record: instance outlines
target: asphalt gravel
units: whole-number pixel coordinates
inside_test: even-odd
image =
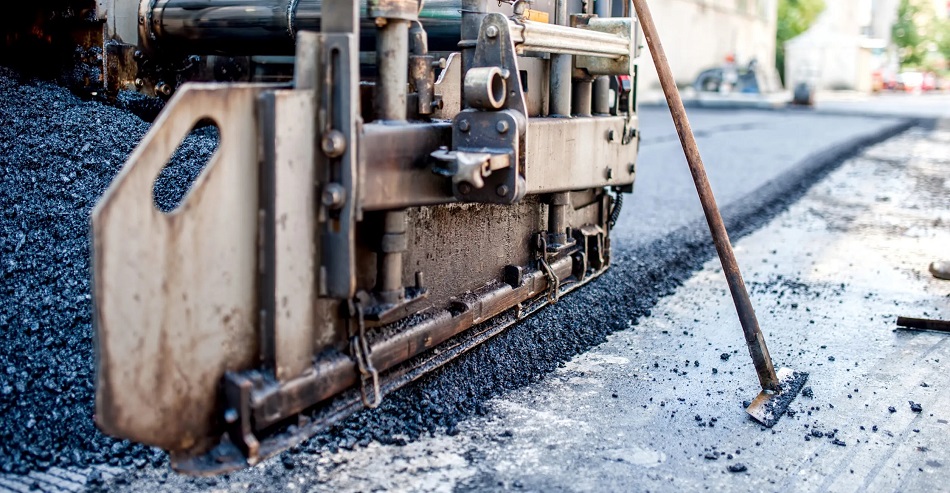
[[[93,360],[89,277],[88,219],[90,210],[149,125],[127,111],[78,98],[65,89],[42,81],[21,79],[16,74],[0,68],[0,89],[6,97],[0,102],[0,217],[3,282],[0,306],[0,471],[21,473],[54,465],[65,467],[105,463],[143,468],[164,464],[162,452],[102,436],[93,424]],[[607,336],[650,314],[651,306],[671,292],[714,254],[704,223],[694,221],[648,244],[626,247],[615,243],[611,269],[597,281],[465,355],[439,372],[389,396],[377,410],[360,412],[337,427],[288,452],[282,459],[286,468],[294,467],[295,455],[364,445],[374,441],[400,444],[425,434],[446,433],[452,436],[458,422],[468,416],[484,413],[487,400],[511,389],[534,383],[573,357],[606,340]],[[750,196],[723,209],[733,238],[749,233],[782,210],[834,166],[863,145],[899,132],[907,126],[894,126],[826,154],[767,183]],[[202,128],[190,135],[156,186],[156,202],[162,209],[172,208],[216,145],[214,128]]]
[[[93,424],[94,374],[91,317],[88,228],[90,211],[150,125],[129,112],[94,101],[83,100],[58,85],[24,77],[0,67],[0,188],[0,260],[3,280],[0,297],[0,471],[20,473],[57,466],[66,467],[102,463],[118,465],[160,464],[165,456],[156,450],[105,437]],[[187,137],[178,153],[156,182],[156,203],[163,209],[172,208],[217,145],[214,128],[204,128]]]

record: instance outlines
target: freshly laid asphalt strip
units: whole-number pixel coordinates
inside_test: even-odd
[[[88,219],[90,210],[149,125],[125,111],[75,97],[65,89],[44,82],[19,79],[15,73],[0,69],[0,88],[6,97],[0,103],[0,219],[3,280],[0,316],[0,471],[22,473],[55,465],[66,468],[105,463],[142,468],[165,467],[163,452],[103,436],[93,425],[93,360],[89,276]],[[293,468],[293,454],[347,448],[375,440],[397,444],[425,433],[455,432],[457,423],[468,415],[485,413],[484,402],[506,390],[533,383],[572,357],[604,341],[607,335],[646,315],[659,298],[670,293],[714,253],[703,222],[695,222],[645,246],[625,250],[615,245],[612,268],[600,279],[415,384],[387,397],[380,409],[360,413],[284,455],[283,462]],[[754,230],[802,194],[807,187],[865,145],[896,135],[913,124],[908,121],[833,149],[790,171],[722,210],[734,239]],[[188,136],[170,166],[158,180],[156,201],[163,210],[173,206],[215,148],[215,131],[207,127]]]
[[[90,211],[150,125],[130,113],[96,102],[82,101],[62,87],[39,81],[18,78],[16,74],[0,67],[0,221],[0,251],[3,281],[0,299],[0,471],[22,473],[55,465],[65,467],[99,463],[127,465],[164,462],[164,455],[149,448],[111,439],[98,432],[93,423],[93,354],[91,320],[88,220]],[[173,162],[158,179],[156,201],[162,209],[171,209],[213,151],[217,142],[214,129],[209,127],[189,135]]]

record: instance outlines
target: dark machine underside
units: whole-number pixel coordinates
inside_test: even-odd
[[[6,46],[53,46],[68,38],[95,68],[81,83],[111,96],[131,90],[168,100],[154,124],[92,214],[92,237],[97,371],[96,423],[108,434],[168,449],[176,471],[210,475],[258,463],[362,407],[376,407],[386,394],[434,369],[602,273],[610,263],[610,231],[624,193],[632,192],[639,138],[635,96],[638,29],[620,0],[505,2],[479,0],[104,0],[41,6],[5,28]],[[220,146],[176,211],[157,210],[151,188],[184,136],[198,124],[218,126]]]

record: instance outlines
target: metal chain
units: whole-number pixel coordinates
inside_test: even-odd
[[[358,327],[358,333],[351,338],[350,343],[351,354],[356,361],[358,369],[360,373],[360,393],[363,404],[368,408],[373,409],[379,406],[382,398],[381,393],[378,372],[372,364],[369,345],[365,335],[365,324],[362,306],[359,302],[354,303],[357,317]],[[367,387],[367,381],[372,381],[372,399],[368,396]]]

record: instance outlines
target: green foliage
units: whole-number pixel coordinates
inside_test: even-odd
[[[807,31],[826,7],[825,0],[779,0],[778,7],[777,41],[776,50],[776,66],[784,82],[785,54],[784,43]]]
[[[950,62],[950,19],[947,19],[938,24],[936,31],[935,41],[936,41],[938,51],[946,62]]]
[[[946,36],[940,35],[943,30],[935,20],[935,14],[933,10],[933,3],[927,0],[900,0],[897,19],[892,27],[892,39],[897,48],[901,67],[920,67],[924,64],[929,50],[935,44],[946,44],[950,41],[938,39]]]

